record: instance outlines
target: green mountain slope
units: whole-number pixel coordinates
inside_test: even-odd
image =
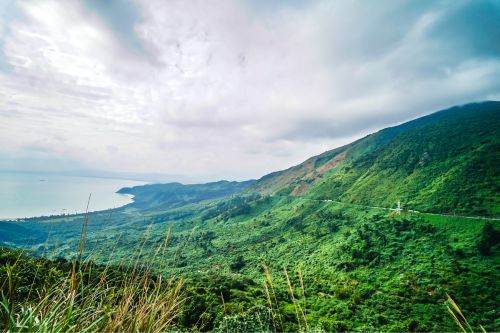
[[[134,202],[130,205],[131,207],[148,208],[160,206],[164,208],[170,208],[177,207],[191,203],[227,196],[240,191],[251,185],[255,181],[249,180],[250,181],[238,182],[221,181],[204,184],[200,184],[184,185],[179,183],[153,184],[120,189],[117,193],[134,195]]]
[[[30,228],[17,223],[4,221],[0,221],[0,244],[4,243],[7,244],[14,244],[20,240],[23,239],[23,240],[31,236],[31,240],[37,242],[42,242],[47,238],[47,233],[34,232]]]
[[[496,216],[500,216],[500,153],[500,102],[483,102],[452,108],[394,127],[385,129],[346,146],[316,156],[295,167],[263,177],[253,186],[254,190],[264,193],[278,193],[284,195],[305,195],[320,199],[329,199],[374,206],[391,207],[400,199],[407,208],[425,211]]]
[[[488,331],[495,331],[500,323],[497,316],[500,273],[500,220],[419,213],[411,210],[478,215],[499,215],[499,130],[500,102],[486,102],[457,107],[377,132],[353,143],[311,158],[297,166],[265,176],[256,182],[240,183],[225,182],[187,186],[172,184],[137,187],[121,191],[134,194],[136,203],[116,210],[92,213],[89,218],[84,256],[99,263],[142,264],[170,277],[182,276],[188,280],[185,291],[188,298],[176,323],[179,328],[237,332],[254,331],[267,327],[271,331],[397,331],[457,331],[456,326],[446,309],[447,293],[456,300],[475,329],[482,325]],[[74,258],[78,252],[83,215],[35,219],[8,225],[24,227],[8,241],[47,258]],[[400,199],[406,209],[399,215],[384,208],[393,206]],[[26,239],[27,231],[39,234],[38,240]],[[50,234],[48,241],[39,240],[42,234]]]

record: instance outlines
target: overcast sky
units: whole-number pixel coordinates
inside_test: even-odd
[[[346,143],[374,131],[453,105],[488,99],[500,100],[500,0],[402,1],[315,1],[145,0],[19,1],[1,0],[0,5],[0,169],[68,171],[73,170],[95,170],[186,175],[202,180],[254,178],[298,163],[311,156]]]

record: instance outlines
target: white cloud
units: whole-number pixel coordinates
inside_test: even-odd
[[[426,3],[387,1],[382,3],[314,1],[294,6],[247,3],[238,1],[137,1],[138,19],[132,28],[142,52],[123,42],[123,33],[102,16],[78,1],[38,0],[11,4],[10,13],[0,14],[0,55],[10,67],[0,72],[0,151],[16,167],[16,160],[57,158],[79,163],[79,168],[183,174],[205,178],[234,178],[257,177],[267,172],[286,167],[381,127],[412,118],[442,107],[499,95],[500,59],[486,49],[488,34],[498,34],[500,28],[493,22],[500,14],[493,3],[485,2],[479,6],[470,1]],[[473,33],[461,34],[467,28],[468,12],[481,11],[485,6],[493,18]],[[463,51],[464,40],[448,37],[458,35],[473,39],[480,33],[483,41]]]

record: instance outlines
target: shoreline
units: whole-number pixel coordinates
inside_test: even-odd
[[[48,219],[70,217],[75,217],[86,214],[84,210],[83,212],[68,213],[47,215],[41,215],[18,217],[0,217],[0,222],[21,222],[33,219]],[[117,207],[113,207],[105,209],[91,210],[88,211],[89,214],[104,212],[112,210],[119,209],[134,203],[135,195],[127,193],[118,193],[122,189],[121,187],[118,191],[114,192],[115,194],[129,198],[130,202],[124,204]]]

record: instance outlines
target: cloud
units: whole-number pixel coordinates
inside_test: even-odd
[[[115,0],[104,3],[92,0],[64,1],[41,0],[29,2],[9,2],[0,9],[0,154],[25,164],[27,157],[67,159],[61,166],[97,169],[116,171],[184,174],[209,179],[258,177],[265,173],[286,167],[383,127],[414,118],[446,106],[500,96],[500,62],[498,40],[500,33],[500,7],[496,1],[447,1],[425,2],[387,0],[375,3],[318,1],[230,1],[145,1]]]

